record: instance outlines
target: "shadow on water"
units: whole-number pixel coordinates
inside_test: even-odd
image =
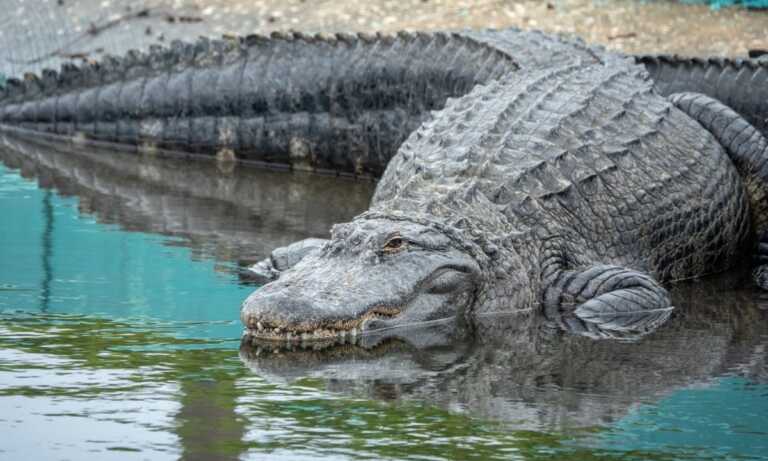
[[[566,319],[546,319],[532,313],[488,315],[464,324],[438,323],[316,350],[240,343],[236,307],[252,288],[240,286],[232,269],[265,256],[271,248],[310,236],[324,236],[332,223],[346,220],[365,208],[374,185],[331,178],[237,168],[223,171],[211,163],[156,159],[58,146],[54,148],[7,139],[0,158],[4,164],[37,181],[43,191],[16,177],[0,184],[0,209],[20,222],[0,229],[0,278],[0,427],[10,443],[0,445],[0,459],[84,457],[119,460],[132,453],[154,459],[365,459],[562,459],[719,459],[724,458],[763,459],[768,449],[768,304],[741,273],[678,286],[672,291],[676,309],[664,325],[655,317],[636,318],[618,340],[592,340],[596,332]]]

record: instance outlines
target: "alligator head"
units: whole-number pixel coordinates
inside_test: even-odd
[[[250,335],[258,339],[299,341],[331,339],[348,340],[371,332],[455,317],[472,306],[480,281],[481,267],[477,260],[455,237],[435,226],[408,220],[360,217],[354,221],[334,226],[330,241],[281,275],[279,279],[264,286],[249,296],[242,306],[241,318]]]

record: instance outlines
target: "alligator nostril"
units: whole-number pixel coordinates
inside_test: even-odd
[[[323,310],[319,304],[302,296],[295,296],[285,290],[279,291],[271,291],[260,289],[254,292],[243,302],[240,315],[242,323],[250,330],[259,332],[272,329],[277,334],[279,329],[288,330],[299,326],[303,329],[307,329],[307,326],[322,320]]]
[[[362,325],[362,331],[371,331],[381,329],[387,327],[387,322],[383,320],[374,318],[370,319],[364,321]]]

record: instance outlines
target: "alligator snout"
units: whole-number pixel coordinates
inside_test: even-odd
[[[310,299],[295,293],[291,290],[273,290],[270,284],[251,294],[244,302],[241,309],[241,320],[246,327],[248,334],[259,339],[304,341],[311,340],[354,338],[366,331],[384,326],[389,319],[401,313],[399,308],[386,306],[356,307],[353,301],[343,304],[323,299]]]
[[[304,297],[298,295],[290,296],[284,292],[271,293],[266,289],[254,291],[244,302],[241,309],[241,319],[243,323],[249,330],[260,331],[267,329],[285,329],[289,327],[298,331],[303,330],[302,326],[306,324],[307,330],[311,329],[312,317],[314,308],[311,302]]]

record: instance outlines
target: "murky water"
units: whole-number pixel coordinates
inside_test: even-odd
[[[629,341],[592,340],[532,315],[485,317],[473,325],[466,337],[456,339],[436,325],[414,336],[421,341],[389,340],[367,349],[345,346],[327,350],[271,351],[240,344],[239,303],[254,287],[239,279],[238,267],[263,257],[271,248],[308,236],[323,236],[332,223],[348,219],[365,208],[373,184],[238,168],[233,171],[207,163],[167,161],[79,149],[45,147],[10,141],[0,151],[0,399],[0,459],[562,459],[768,459],[768,305],[741,274],[678,287],[673,295],[678,308],[672,318],[654,333]]]

